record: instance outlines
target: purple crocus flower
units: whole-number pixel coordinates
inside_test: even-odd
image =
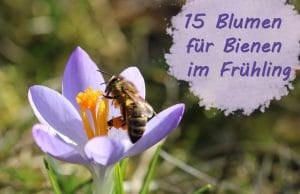
[[[36,116],[40,123],[33,126],[32,133],[35,141],[42,151],[59,160],[74,163],[86,165],[96,177],[104,177],[103,172],[101,176],[94,170],[104,169],[108,169],[115,163],[123,158],[132,156],[140,153],[152,146],[164,138],[177,126],[181,119],[184,111],[184,104],[178,104],[168,108],[159,113],[147,123],[146,130],[141,138],[134,144],[131,143],[126,130],[113,128],[108,130],[107,121],[113,116],[119,116],[119,110],[110,105],[107,99],[102,96],[105,89],[104,80],[101,74],[97,70],[98,68],[85,51],[78,46],[72,54],[67,64],[64,74],[62,86],[62,94],[44,86],[36,85],[29,88],[28,95],[30,104]],[[141,97],[145,98],[145,87],[144,80],[137,67],[129,67],[120,74],[135,84]]]

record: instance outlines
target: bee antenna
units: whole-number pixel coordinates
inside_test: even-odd
[[[102,73],[103,74],[107,76],[111,76],[113,75],[109,73],[102,70],[100,70],[98,69],[97,71]]]
[[[104,82],[99,85],[103,85],[109,82]]]

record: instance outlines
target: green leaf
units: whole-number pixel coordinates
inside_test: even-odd
[[[194,192],[192,193],[195,194],[200,194],[204,193],[208,191],[212,188],[211,184],[208,184],[200,188]]]
[[[151,161],[149,166],[148,171],[144,179],[144,181],[141,189],[139,193],[142,194],[147,194],[148,192],[150,183],[154,175],[158,160],[161,146],[159,145]]]
[[[123,173],[121,169],[120,163],[116,163],[114,167],[114,174],[115,184],[114,193],[117,194],[126,194],[124,193],[123,182]]]
[[[44,158],[44,164],[46,168],[51,184],[55,194],[62,194],[61,190],[57,181],[55,173],[49,162]]]
[[[76,191],[80,190],[85,187],[91,186],[93,179],[91,178],[88,179],[80,183],[75,187],[73,188],[71,192],[68,193],[73,193],[71,194],[78,192]]]

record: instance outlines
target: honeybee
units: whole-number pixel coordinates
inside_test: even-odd
[[[127,128],[129,137],[132,143],[137,142],[142,136],[145,130],[146,123],[156,114],[151,105],[144,99],[139,95],[136,86],[130,81],[126,79],[120,75],[112,75],[106,87],[105,92],[105,97],[111,99],[112,99],[114,105],[120,108],[121,116],[116,118],[121,120],[121,128]],[[108,126],[111,127],[113,126],[113,119],[108,122]]]

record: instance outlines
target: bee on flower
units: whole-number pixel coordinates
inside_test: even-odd
[[[33,138],[42,151],[51,156],[59,160],[72,163],[82,164],[88,167],[95,178],[99,177],[100,173],[96,171],[101,169],[101,173],[123,158],[129,157],[140,153],[144,151],[157,143],[167,136],[171,131],[177,127],[182,117],[184,110],[184,104],[176,104],[158,113],[150,120],[145,123],[144,133],[133,144],[130,139],[127,131],[115,124],[108,125],[113,118],[119,118],[124,119],[124,113],[120,115],[120,107],[111,106],[106,95],[104,81],[102,74],[98,72],[98,68],[85,51],[78,46],[70,56],[63,75],[62,94],[46,86],[36,85],[29,88],[28,95],[29,101],[35,115],[40,123],[33,126],[32,130]],[[144,103],[145,95],[145,85],[143,77],[136,67],[129,67],[119,74],[123,78],[134,84],[137,93]]]

